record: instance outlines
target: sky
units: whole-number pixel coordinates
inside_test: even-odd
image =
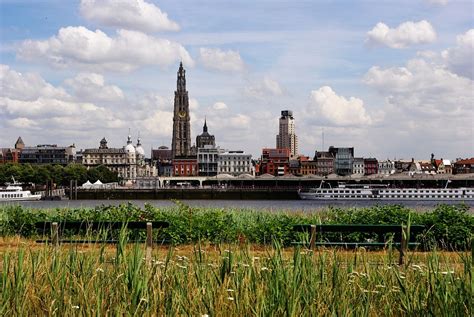
[[[275,147],[279,116],[282,110],[293,110],[300,153],[312,157],[315,151],[325,150],[330,146],[354,146],[356,157],[376,157],[380,159],[429,159],[432,152],[437,158],[454,159],[474,156],[474,6],[472,1],[440,0],[378,1],[313,1],[75,0],[0,0],[0,147],[12,147],[19,135],[28,147],[40,144],[75,145],[77,149],[96,148],[104,136],[112,148],[125,146],[129,131],[135,143],[139,135],[149,157],[151,149],[163,145],[171,147],[173,104],[177,70],[181,60],[184,64],[190,101],[192,140],[200,133],[205,119],[210,133],[215,135],[217,145],[228,150],[244,150],[259,158],[263,147]]]

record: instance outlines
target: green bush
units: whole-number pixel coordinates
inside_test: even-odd
[[[174,244],[192,243],[198,241],[208,241],[212,243],[233,242],[245,242],[261,244],[269,244],[276,240],[285,246],[301,238],[291,230],[295,224],[310,224],[327,223],[350,224],[411,224],[426,225],[426,231],[417,238],[425,249],[437,248],[451,250],[464,250],[470,248],[470,241],[474,232],[474,218],[466,205],[438,205],[434,210],[422,213],[414,212],[405,207],[397,205],[342,209],[329,208],[324,211],[312,213],[297,213],[260,211],[244,209],[202,208],[188,206],[178,201],[174,207],[158,208],[147,204],[141,208],[130,203],[117,206],[100,206],[93,208],[59,208],[51,210],[36,210],[15,206],[0,206],[0,234],[4,236],[17,234],[26,237],[35,236],[34,222],[50,221],[169,221],[170,227],[161,231],[157,239],[168,241]],[[340,241],[362,242],[368,239],[378,238],[371,234],[357,233],[345,236],[337,234],[328,234],[325,238]],[[135,233],[136,236],[144,233]]]

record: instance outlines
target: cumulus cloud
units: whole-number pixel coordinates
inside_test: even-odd
[[[457,46],[443,51],[441,55],[450,70],[459,75],[474,79],[474,29],[470,29],[465,33],[457,36]]]
[[[371,67],[365,76],[365,81],[368,85],[373,87],[381,94],[387,97],[387,102],[397,108],[415,114],[424,116],[444,118],[447,116],[470,116],[472,112],[473,97],[472,92],[472,81],[452,73],[443,66],[427,62],[422,59],[409,60],[405,67],[393,67],[384,69],[377,66]]]
[[[47,41],[27,40],[22,42],[17,52],[17,56],[21,59],[28,61],[45,62],[57,68],[77,67],[95,70],[100,69],[112,71],[130,71],[142,66],[149,65],[168,66],[182,60],[184,64],[192,66],[194,62],[185,48],[178,43],[150,36],[140,32],[125,30],[118,30],[115,37],[111,37],[99,30],[93,31],[81,26],[77,27],[71,27],[60,28],[57,35],[50,37]]]
[[[389,28],[386,24],[379,22],[372,30],[367,33],[367,42],[372,45],[380,45],[398,49],[405,48],[412,45],[432,43],[436,40],[436,32],[430,23],[425,20],[417,22],[408,21],[401,24],[396,28]]]
[[[340,126],[357,126],[370,125],[372,122],[372,118],[368,115],[362,100],[358,98],[352,97],[348,99],[335,93],[331,87],[327,86],[323,86],[317,90],[312,90],[310,97],[310,101],[306,109],[306,118],[315,118],[331,125]]]
[[[16,98],[19,100],[34,100],[41,96],[49,98],[53,98],[57,97],[62,98],[67,98],[67,93],[61,88],[57,88],[48,83],[36,73],[29,73],[23,74],[10,69],[10,67],[6,65],[0,65],[0,86],[1,96],[5,97]]]
[[[38,129],[38,123],[33,120],[24,117],[20,117],[18,118],[12,119],[8,121],[9,126],[20,129],[34,129],[32,130]]]
[[[454,155],[461,155],[458,153],[468,153],[472,145],[473,133],[472,124],[473,120],[472,107],[474,100],[472,93],[473,82],[467,78],[459,76],[449,71],[444,65],[426,61],[418,58],[407,62],[405,66],[385,68],[374,66],[365,74],[365,82],[376,90],[385,100],[383,107],[387,119],[383,123],[383,131],[373,136],[382,146],[386,146],[387,136],[385,132],[390,131],[389,146],[385,151],[394,151],[391,149],[400,149],[406,153],[425,153],[426,157],[435,150]]]
[[[104,25],[126,29],[143,31],[144,32],[171,31],[175,31],[179,30],[179,25],[175,22],[169,19],[167,14],[163,12],[154,4],[141,0],[81,0],[80,11],[85,18]]]
[[[227,72],[239,72],[244,70],[245,65],[239,53],[239,52],[231,50],[226,51],[216,48],[199,48],[200,55],[199,57],[202,64],[204,66],[211,69]]]
[[[120,88],[116,86],[112,85],[106,85],[103,75],[95,73],[79,73],[75,78],[65,80],[65,84],[70,87],[73,91],[75,96],[80,100],[95,101],[104,101],[109,102],[120,101],[124,99],[124,94]]]
[[[212,108],[215,110],[227,110],[228,108],[228,106],[223,102],[217,102],[213,104]]]
[[[71,79],[66,80],[65,84],[74,92],[74,96],[69,94],[61,87],[55,87],[36,74],[22,74],[6,67],[0,67],[3,75],[1,82],[3,86],[0,92],[0,116],[2,124],[0,133],[3,133],[3,127],[21,129],[30,142],[50,142],[67,144],[73,142],[89,146],[96,146],[98,135],[103,135],[113,142],[121,142],[117,145],[123,144],[127,128],[139,130],[150,138],[165,136],[172,124],[159,124],[172,116],[172,105],[169,99],[153,94],[138,97],[138,101],[131,106],[121,100],[126,98],[119,87],[107,85],[103,76],[95,73],[81,73]],[[24,87],[28,88],[27,99],[22,91]],[[9,86],[5,86],[5,78],[14,80],[10,80]],[[40,83],[34,85],[30,83]]]
[[[253,81],[246,87],[244,92],[246,96],[258,99],[265,99],[271,96],[280,96],[284,94],[284,90],[280,83],[266,76],[260,81]]]

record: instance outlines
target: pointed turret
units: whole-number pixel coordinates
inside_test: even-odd
[[[21,137],[22,136],[19,136],[15,144],[15,149],[17,149],[22,150],[25,146],[25,145]]]

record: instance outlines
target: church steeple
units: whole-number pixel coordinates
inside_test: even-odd
[[[183,65],[181,61],[180,64],[177,74],[177,91],[180,92],[186,92],[186,80],[185,75],[186,71],[183,67]]]
[[[202,148],[207,145],[209,145],[213,147],[215,147],[215,139],[214,135],[210,135],[208,132],[207,121],[206,117],[205,120],[203,127],[203,131],[202,134],[198,135],[196,138],[196,145],[198,148]]]
[[[185,157],[191,155],[191,131],[190,127],[189,104],[188,93],[186,90],[186,79],[185,74],[186,72],[181,61],[177,74],[177,89],[175,92],[174,107],[173,128],[172,151],[173,158],[178,157]]]

